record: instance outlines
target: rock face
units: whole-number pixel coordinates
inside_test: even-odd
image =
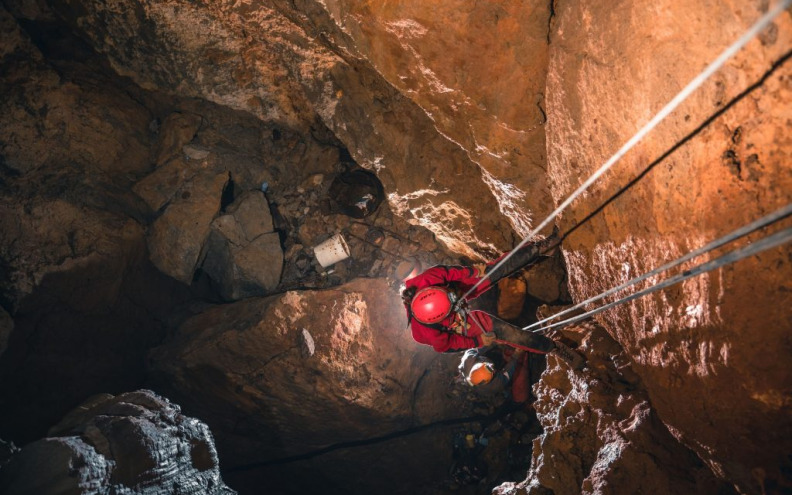
[[[15,454],[0,472],[0,490],[7,494],[108,493],[128,493],[155,495],[170,493],[201,494],[235,494],[222,482],[212,436],[206,425],[195,419],[183,416],[177,406],[149,391],[144,390],[116,396],[106,395],[94,397],[73,411],[49,432],[48,437],[29,444]]]
[[[283,255],[279,235],[273,231],[273,224],[269,205],[263,193],[259,191],[252,191],[240,197],[231,205],[226,214],[214,220],[202,269],[220,286],[219,290],[224,298],[231,301],[258,295],[263,295],[275,289],[279,284],[283,266]]]
[[[212,221],[220,211],[222,193],[230,178],[226,172],[201,176],[184,187],[176,201],[170,204],[164,214],[153,223],[148,241],[152,261],[161,271],[186,284],[191,283],[204,244],[209,234]]]
[[[789,165],[792,147],[789,137],[790,62],[785,60],[792,38],[790,14],[784,13],[625,158],[563,216],[562,233],[716,112],[724,112],[663,160],[644,179],[564,242],[573,299],[583,300],[701,246],[790,202],[792,182]],[[718,476],[731,481],[744,494],[788,490],[791,485],[787,447],[792,441],[789,400],[792,383],[785,365],[792,357],[788,335],[792,268],[788,247],[778,247],[603,314],[600,320],[631,357],[660,419],[678,440],[693,450]],[[558,3],[550,43],[548,83],[548,134],[549,168],[557,202],[563,198],[625,142],[709,62],[761,16],[765,2],[713,2],[694,6],[665,1],[625,3],[619,8],[574,2]],[[777,63],[781,65],[745,98],[731,102]]]
[[[437,243],[473,260],[491,256],[514,245],[536,220],[564,198],[767,8],[767,1],[585,3],[581,2],[405,2],[326,0],[242,2],[5,0],[0,15],[0,341],[0,435],[21,445],[40,436],[53,419],[97,391],[135,390],[147,379],[213,426],[235,480],[257,486],[288,486],[292,493],[348,493],[349,479],[364,493],[432,493],[445,470],[407,451],[435,460],[448,453],[442,428],[370,443],[373,438],[470,412],[449,383],[454,359],[415,346],[404,332],[403,310],[382,278],[401,265],[460,262]],[[518,493],[783,493],[792,487],[787,445],[792,444],[789,321],[791,265],[787,248],[778,248],[605,313],[598,320],[612,340],[592,329],[582,344],[591,368],[572,376],[551,359],[535,407],[548,433],[537,442],[528,480],[500,488]],[[563,242],[571,298],[579,301],[668,261],[790,202],[789,61],[792,22],[787,11],[562,215],[560,226],[565,233],[651,163],[648,175]],[[352,220],[328,196],[340,176],[361,166],[378,175],[386,201]],[[567,301],[561,265],[543,264],[509,289],[515,302],[505,309],[519,314],[525,293],[546,304]],[[312,247],[338,232],[347,237],[352,255],[330,271],[316,267]],[[53,457],[90,459],[102,449],[70,436],[38,444]],[[109,477],[112,465],[97,460],[91,480]],[[366,478],[357,466],[378,459]]]
[[[521,483],[511,483],[500,486],[494,493],[501,495],[564,493],[600,494],[639,493],[673,494],[680,493],[735,493],[731,487],[716,478],[693,452],[675,441],[653,409],[641,380],[631,369],[629,359],[614,340],[601,328],[592,324],[567,331],[568,337],[581,341],[578,350],[587,356],[587,368],[581,371],[572,371],[554,356],[548,357],[548,367],[534,390],[537,396],[534,406],[545,433],[534,441],[533,458],[527,480]]]
[[[118,190],[117,174],[132,174],[146,167],[148,136],[137,127],[145,128],[147,112],[115,87],[107,85],[99,78],[84,80],[87,89],[67,80],[62,80],[8,13],[0,8],[3,37],[0,58],[4,71],[0,86],[5,96],[0,104],[0,127],[2,134],[0,229],[3,241],[0,247],[4,278],[1,299],[9,309],[15,309],[47,276],[75,270],[92,271],[95,277],[90,288],[86,285],[67,295],[85,307],[98,306],[117,297],[119,276],[125,269],[138,244],[143,230],[126,215],[135,199]],[[115,127],[106,122],[119,122]]]
[[[519,234],[526,235],[534,218],[549,213],[553,204],[545,180],[544,91],[547,63],[547,33],[553,7],[546,2],[489,2],[477,4],[461,1],[444,2],[429,9],[421,2],[373,2],[363,3],[347,0],[330,0],[303,4],[301,11],[285,10],[292,19],[311,32],[322,32],[348,62],[351,56],[364,59],[391,85],[420,108],[430,119],[434,130],[458,147],[469,160],[482,168],[482,180],[496,199],[500,213],[506,216]],[[419,163],[407,163],[408,172],[427,163],[429,175],[440,185],[446,183],[441,176],[446,164],[434,164],[432,156],[423,156]],[[343,126],[331,121],[330,125],[338,135],[361,143],[359,132],[346,119]],[[335,112],[340,116],[346,115],[342,96]],[[377,159],[363,150],[364,162],[377,164]],[[399,186],[399,194],[391,197],[410,203],[409,199]],[[388,165],[394,175],[400,173],[398,164]],[[287,2],[276,2],[280,10],[286,9]],[[387,157],[383,157],[378,163],[385,167]],[[483,218],[481,208],[475,213]],[[368,145],[359,148],[373,149]]]
[[[439,239],[454,250],[475,257],[494,254],[511,246],[511,229],[526,233],[534,210],[545,212],[551,204],[545,182],[542,92],[546,55],[547,7],[512,5],[506,2],[471,8],[458,1],[443,8],[448,17],[421,14],[420,8],[397,10],[357,5],[353,2],[308,2],[298,6],[274,0],[251,7],[228,2],[205,4],[130,0],[110,7],[98,1],[49,2],[54,15],[72,24],[122,74],[130,77],[144,88],[203,98],[303,132],[321,122],[343,142],[358,163],[377,172],[389,193],[390,206],[413,223],[431,229]],[[466,30],[495,33],[505,51],[495,57],[487,37],[466,33],[463,53],[486,51],[479,62],[460,64],[438,47],[455,45]],[[479,84],[496,69],[509,72],[490,85]],[[458,24],[458,32],[432,28]]]
[[[448,393],[457,360],[455,356],[439,355],[426,346],[417,346],[405,328],[404,310],[396,292],[379,279],[359,279],[336,289],[310,292],[288,292],[283,295],[252,299],[213,308],[193,317],[182,326],[174,342],[153,350],[149,359],[156,387],[181,400],[186,410],[199,409],[218,437],[218,448],[226,466],[232,471],[260,463],[263,469],[277,460],[301,455],[336,444],[373,438],[425,423],[471,415],[471,405]],[[448,465],[439,458],[422,468],[398,455],[384,456],[377,462],[382,477],[360,477],[362,485],[355,488],[361,494],[367,489],[394,490],[387,485],[398,479],[400,462],[413,465],[415,479],[398,490],[414,490],[445,478],[437,471]],[[316,479],[301,482],[315,488],[325,483],[349,487],[350,470],[366,464],[365,457],[391,447],[378,445],[320,459],[311,467]],[[448,445],[442,446],[442,435],[432,434],[402,439],[409,448],[430,450],[438,456],[448,456]],[[293,474],[287,478],[300,478],[291,465],[279,467],[282,472],[268,482],[283,489],[296,481],[280,481],[286,472]]]

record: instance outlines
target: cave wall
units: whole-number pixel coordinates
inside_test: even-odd
[[[127,2],[110,6],[97,2],[52,2],[53,14],[69,22],[94,48],[106,55],[115,70],[148,89],[204,98],[296,129],[309,130],[320,121],[344,143],[358,163],[377,172],[388,191],[392,208],[415,224],[430,228],[449,248],[472,257],[494,254],[514,244],[514,232],[526,233],[534,215],[547,211],[551,203],[545,179],[543,94],[548,6],[494,4],[472,8],[455,5],[444,6],[446,16],[424,15],[419,8],[373,7],[337,4],[269,2],[253,6],[228,2]],[[447,57],[451,46],[463,54],[456,59]],[[497,82],[479,83],[497,72]],[[360,18],[375,20],[363,30]],[[455,32],[444,28],[450,24],[459,26]],[[499,46],[490,46],[493,34]]]
[[[439,353],[413,342],[406,326],[404,309],[395,287],[389,286],[386,280],[361,278],[339,287],[318,291],[292,291],[264,298],[253,298],[208,309],[184,322],[173,340],[151,351],[148,362],[152,386],[181,404],[189,415],[200,413],[215,434],[218,451],[233,487],[255,494],[255,487],[273,493],[302,493],[322,488],[327,493],[435,493],[436,485],[446,479],[453,430],[441,424],[406,436],[398,432],[435,423],[476,416],[478,404],[465,394],[466,385],[453,381],[459,356]]]
[[[88,395],[102,391],[128,390],[143,379],[143,351],[164,327],[155,317],[184,295],[146,262],[144,229],[140,222],[139,199],[129,190],[133,178],[147,169],[150,138],[147,129],[150,116],[146,108],[95,70],[85,71],[86,46],[63,44],[60,49],[71,54],[73,72],[51,64],[10,14],[0,8],[2,30],[0,140],[0,274],[2,278],[0,302],[13,319],[0,361],[3,436],[17,441],[38,438],[56,419]],[[153,299],[151,287],[141,288],[152,283],[161,289]]]
[[[339,145],[383,180],[393,214],[430,229],[448,247],[474,258],[510,247],[537,217],[566,196],[694,75],[759,16],[765,2],[701,2],[693,7],[668,1],[591,5],[575,2],[429,5],[359,4],[340,1],[249,4],[226,2],[34,2],[7,0],[3,2],[28,30],[2,10],[1,104],[3,308],[0,342],[9,348],[0,361],[3,430],[28,439],[87,393],[132,390],[144,379],[143,355],[178,326],[178,336],[149,355],[148,369],[162,387],[224,434],[218,446],[239,471],[249,459],[267,461],[371,434],[378,428],[401,428],[464,409],[441,403],[451,366],[408,340],[388,350],[395,356],[388,362],[382,349],[405,337],[400,311],[381,312],[390,289],[378,282],[359,282],[330,291],[255,300],[207,310],[202,303],[179,311],[197,315],[184,323],[171,311],[193,296],[187,290],[230,172],[247,191],[267,181],[284,210],[295,216],[317,207],[310,183],[337,163]],[[601,387],[553,366],[537,391],[547,435],[538,441],[529,479],[507,490],[542,493],[549,487],[589,492],[624,489],[721,490],[707,470],[747,494],[789,489],[789,371],[778,363],[789,363],[789,250],[775,249],[605,314],[598,319],[613,340],[579,347],[591,357],[635,367],[625,386],[610,374]],[[571,294],[578,301],[654,267],[786,203],[790,197],[789,74],[790,19],[786,13],[563,215],[563,232],[716,111],[726,110],[663,161],[640,183],[564,242]],[[162,259],[179,231],[152,244],[150,224],[171,206],[182,206],[180,220],[190,216],[189,199],[206,207],[186,266],[171,270]],[[365,451],[335,453],[302,467],[338,492],[367,456],[388,457],[388,443]],[[160,203],[146,204],[145,180],[169,164],[212,185],[204,198],[180,197],[182,182]],[[44,56],[30,38],[37,23],[63,23],[78,31],[85,46],[72,39],[68,64],[51,63],[57,46]],[[350,323],[361,315],[338,314],[333,328],[308,322],[311,303],[333,308],[340,299],[366,311],[366,325]],[[347,226],[338,215],[315,220],[290,242],[293,253],[309,247],[333,228]],[[571,449],[584,468],[564,472],[563,484],[546,476],[560,466],[551,456]],[[440,434],[402,442],[405,449],[447,453]],[[178,140],[162,142],[174,113],[194,121]],[[124,83],[88,68],[92,48],[100,52]],[[777,61],[778,65],[762,85],[731,106],[731,101]],[[302,324],[316,337],[316,356],[304,354]],[[659,468],[641,452],[651,443],[662,443]],[[384,463],[400,472],[416,466],[393,455]],[[398,392],[421,389],[421,411]],[[649,473],[645,484],[619,475],[620,469]],[[355,412],[317,429],[313,427],[338,410]],[[603,420],[600,430],[581,427],[591,417]],[[348,325],[366,345],[349,345]],[[273,307],[297,299],[300,307],[277,311]],[[434,464],[422,476],[428,481],[440,475]],[[556,418],[568,418],[569,430],[558,429]],[[359,393],[344,396],[338,382]],[[297,407],[307,395],[310,411]],[[398,222],[382,217],[380,227]],[[430,251],[432,239],[417,244]]]
[[[719,476],[732,481],[742,493],[788,490],[792,483],[788,453],[792,432],[790,420],[790,339],[790,250],[781,246],[602,314],[598,319],[628,353],[661,420],[678,440],[692,449]],[[567,239],[564,248],[573,298],[580,301],[658,266],[789,203],[792,187],[790,124],[790,63],[785,61],[760,85],[660,162],[642,181]],[[547,90],[549,170],[555,199],[561,201],[641,127],[690,80],[766,11],[768,2],[699,2],[694,5],[663,1],[594,5],[581,2],[556,2],[556,15],[551,33]],[[563,215],[562,231],[570,228],[644,168],[770,70],[771,66],[789,53],[792,30],[789,13],[785,12],[622,160]],[[743,245],[762,236],[757,234],[735,244]]]
[[[577,344],[577,350],[587,357],[586,368],[573,372],[556,356],[550,355],[547,360],[547,368],[534,388],[537,399],[533,404],[544,433],[534,440],[530,470],[525,480],[500,484],[493,493],[500,495],[566,493],[597,494],[645,493],[662,494],[715,494],[724,495],[736,493],[728,482],[718,479],[694,452],[675,440],[652,406],[645,384],[632,368],[630,358],[621,346],[596,322],[590,321],[575,327],[566,327],[564,336]]]
[[[471,161],[482,168],[484,181],[497,199],[500,212],[507,217],[517,233],[523,236],[529,232],[533,219],[550,212],[552,204],[544,173],[546,158],[544,136],[544,87],[547,63],[547,32],[552,13],[552,3],[535,1],[470,3],[461,1],[422,3],[332,1],[302,2],[290,7],[288,2],[277,2],[278,8],[313,33],[328,40],[345,59],[363,59],[404,97],[416,103],[431,120],[435,130],[461,149]],[[333,128],[339,135],[346,136],[345,129]],[[434,157],[426,156],[419,161],[432,162]],[[425,162],[424,167],[438,167]]]

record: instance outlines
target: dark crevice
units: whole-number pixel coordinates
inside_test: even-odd
[[[551,40],[552,23],[554,18],[556,14],[555,9],[555,0],[550,0],[549,5],[549,11],[547,35],[546,39],[548,44],[550,44]]]
[[[235,184],[233,178],[229,172],[229,178],[221,194],[221,201],[220,212],[221,214],[225,213],[227,207],[231,205],[235,198]]]
[[[323,448],[297,455],[267,460],[240,466],[232,467],[226,471],[231,472],[246,471],[307,460],[335,451],[371,445],[419,433],[433,428],[479,422],[488,424],[511,412],[507,407],[490,415],[478,415],[466,417],[446,419],[406,429],[393,432],[380,436],[364,439],[333,444]]]

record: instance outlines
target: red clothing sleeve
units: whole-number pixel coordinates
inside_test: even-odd
[[[451,352],[480,347],[482,343],[478,337],[482,330],[489,331],[491,327],[491,323],[488,318],[478,318],[476,323],[469,321],[469,332],[467,336],[426,326],[422,324],[410,315],[409,308],[406,308],[414,340],[419,343],[432,346],[436,352]],[[419,290],[429,286],[445,285],[451,282],[455,282],[459,288],[465,291],[477,283],[481,275],[475,267],[447,266],[438,265],[430,268],[413,278],[404,282],[407,287],[414,287]],[[480,286],[470,297],[475,297],[488,288],[488,281]],[[443,326],[448,327],[453,320],[453,315],[442,322]]]
[[[469,290],[473,286],[478,282],[482,274],[479,274],[477,269],[473,267],[449,266],[438,265],[430,268],[413,278],[406,281],[405,284],[408,287],[414,287],[419,290],[428,286],[444,285],[450,282],[456,282],[459,287],[465,291]],[[483,282],[469,298],[474,298],[489,287],[489,279],[484,284]]]
[[[481,344],[476,336],[467,337],[455,333],[447,332],[427,327],[420,323],[416,319],[412,318],[410,324],[413,338],[416,342],[432,346],[436,352],[453,352],[472,348],[479,347]]]

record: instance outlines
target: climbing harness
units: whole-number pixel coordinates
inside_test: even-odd
[[[523,328],[523,330],[531,330],[541,326],[549,321],[558,318],[606,297],[636,284],[653,276],[675,267],[686,261],[704,254],[744,236],[761,228],[781,220],[792,215],[792,203],[753,222],[735,230],[728,234],[706,245],[670,262],[598,295],[581,302],[554,315],[536,322]]]
[[[786,9],[792,6],[792,0],[781,0],[776,6],[764,15],[738,39],[724,51],[697,76],[692,80],[646,124],[607,161],[598,169],[546,218],[523,239],[512,251],[493,267],[493,271],[497,269],[509,259],[512,254],[521,248],[564,210],[664,119],[708,79],[715,72],[723,66],[727,60],[733,56]],[[486,274],[461,298],[464,299],[488,278]]]
[[[534,332],[543,333],[550,329],[569,325],[580,321],[613,307],[630,301],[665,288],[693,277],[735,262],[744,258],[781,245],[792,240],[792,227],[788,227],[771,235],[758,240],[753,243],[725,254],[713,260],[698,265],[681,273],[635,293],[589,311],[583,314],[534,330]]]

